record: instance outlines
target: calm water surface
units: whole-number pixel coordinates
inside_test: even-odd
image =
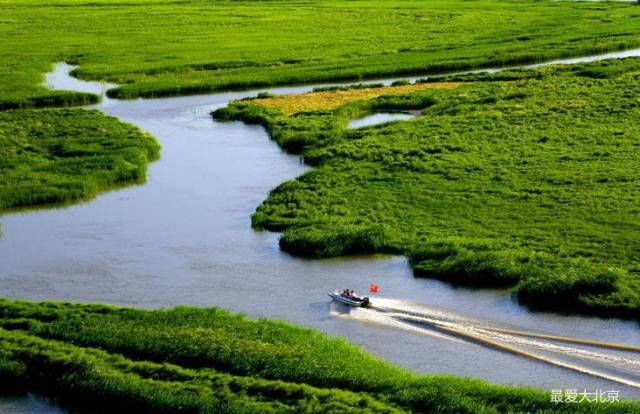
[[[352,129],[362,128],[362,127],[380,124],[389,122],[394,121],[411,119],[416,117],[416,114],[401,112],[382,112],[380,113],[374,113],[351,121],[347,124],[347,128]]]
[[[434,332],[425,321],[434,314],[458,329],[501,327],[632,345],[640,344],[640,330],[634,322],[530,312],[513,302],[509,291],[456,288],[438,281],[414,278],[405,258],[376,256],[307,261],[279,251],[276,234],[251,230],[250,215],[273,187],[308,170],[296,156],[287,155],[271,142],[262,127],[212,121],[209,112],[241,97],[255,95],[255,91],[147,100],[119,101],[106,99],[95,108],[131,123],[154,135],[162,146],[162,159],[150,165],[147,183],[103,194],[87,203],[61,208],[6,214],[0,219],[4,230],[0,242],[0,296],[36,300],[47,299],[115,304],[154,308],[185,304],[222,307],[230,310],[303,324],[346,339],[387,360],[420,373],[449,373],[483,378],[495,383],[525,385],[542,388],[619,389],[623,398],[639,398],[639,388],[502,352]],[[499,341],[601,374],[622,378],[627,382],[640,382],[640,355],[507,337],[484,333]],[[328,302],[327,291],[347,286],[362,291],[373,280],[381,286],[379,302],[395,310],[393,315],[373,310],[349,310]],[[110,86],[81,81],[68,77],[69,66],[62,64],[46,79],[52,88],[100,92]],[[0,400],[0,412],[33,412],[32,398]],[[312,86],[273,88],[272,93],[302,93]],[[424,318],[412,321],[400,316],[404,311],[418,313]]]
[[[55,403],[43,397],[30,394],[26,395],[8,396],[0,398],[0,413],[5,414],[67,414],[67,411],[60,407]]]

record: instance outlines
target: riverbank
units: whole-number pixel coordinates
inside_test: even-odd
[[[640,408],[636,402],[563,404],[551,402],[548,393],[529,389],[491,385],[481,381],[443,376],[417,376],[371,356],[345,341],[285,323],[265,320],[253,320],[221,310],[186,307],[152,311],[101,305],[25,302],[0,300],[0,338],[3,350],[0,356],[0,378],[15,391],[27,390],[43,392],[64,402],[67,406],[90,412],[112,412],[120,409],[159,413],[250,412],[344,412],[385,413],[418,412],[459,413],[499,412],[528,413],[543,410],[548,413],[638,413]]]
[[[302,256],[322,257],[377,252],[410,256],[415,274],[463,285],[481,287],[514,287],[520,302],[538,308],[639,319],[640,297],[637,284],[638,260],[632,253],[639,250],[633,229],[640,224],[629,212],[637,210],[639,201],[634,196],[637,136],[638,96],[633,91],[634,73],[640,69],[639,59],[631,58],[565,67],[515,70],[508,72],[446,76],[443,81],[468,82],[453,89],[428,89],[410,94],[389,95],[314,111],[318,94],[240,101],[213,113],[217,119],[238,119],[264,125],[274,140],[287,151],[299,154],[316,169],[275,189],[252,217],[253,227],[284,232],[279,244],[285,251]],[[423,116],[413,120],[354,131],[346,130],[347,121],[366,112],[389,109],[422,109]],[[290,107],[304,107],[304,112],[291,112]],[[312,106],[299,103],[307,97]]]

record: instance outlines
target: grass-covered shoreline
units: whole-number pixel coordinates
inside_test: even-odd
[[[59,400],[65,406],[81,412],[113,412],[119,410],[143,413],[313,413],[450,413],[454,414],[543,413],[639,413],[640,405],[631,402],[566,404],[551,403],[548,392],[525,388],[492,385],[483,381],[447,376],[420,376],[403,370],[369,355],[343,339],[329,337],[316,331],[282,322],[251,319],[219,309],[184,307],[161,310],[146,310],[100,305],[13,301],[0,299],[0,379],[4,392],[38,392]]]
[[[237,101],[213,114],[219,119],[239,119],[264,125],[274,140],[289,152],[301,154],[315,169],[276,188],[253,215],[253,227],[283,232],[280,247],[296,255],[323,257],[357,253],[383,252],[408,255],[416,274],[470,286],[495,287],[513,286],[521,303],[540,308],[640,319],[640,246],[637,234],[640,200],[636,192],[640,131],[635,121],[640,115],[639,95],[635,86],[640,69],[640,59],[631,58],[579,65],[504,72],[491,75],[459,75],[441,79],[464,83],[452,89],[427,89],[408,94],[391,94],[315,111],[303,105],[304,111],[285,114],[286,98]],[[424,115],[416,119],[353,131],[345,129],[347,121],[369,111],[384,109],[420,109]],[[285,106],[264,105],[269,100]],[[291,98],[300,106],[301,96]],[[314,93],[305,96],[315,101]]]
[[[44,109],[40,110],[21,110],[0,112],[0,212],[23,207],[30,207],[85,200],[113,187],[129,183],[142,182],[146,179],[147,164],[159,157],[159,146],[154,138],[135,127],[103,114],[96,110],[64,109]]]
[[[34,2],[29,0],[0,0],[0,37],[0,108],[9,108],[86,103],[79,94],[47,91],[42,84],[44,74],[53,62],[62,61],[79,65],[74,74],[82,79],[107,80],[121,85],[108,92],[110,96],[124,99],[189,94],[287,84],[361,79],[539,62],[557,58],[586,55],[640,47],[640,14],[636,5],[627,3],[517,0],[483,0],[453,3],[447,0],[419,1],[381,1],[305,0],[294,3],[278,1],[217,1],[187,0],[163,2],[152,0],[121,1],[117,0],[50,0]]]

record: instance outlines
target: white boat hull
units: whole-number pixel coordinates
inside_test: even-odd
[[[359,297],[355,296],[351,298],[350,297],[346,297],[342,295],[338,291],[334,292],[331,292],[328,294],[334,301],[346,304],[350,306],[359,307],[366,307],[370,305],[369,298],[364,297],[364,298]]]

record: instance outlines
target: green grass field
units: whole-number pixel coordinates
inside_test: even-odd
[[[449,413],[453,414],[544,413],[624,414],[640,412],[639,403],[600,403],[562,404],[552,403],[548,393],[530,389],[491,385],[483,381],[443,376],[417,376],[369,355],[342,339],[328,337],[315,331],[281,322],[248,319],[222,310],[182,307],[169,310],[140,310],[107,306],[52,303],[36,303],[0,300],[0,377],[4,391],[38,391],[58,399],[65,405],[81,412],[192,413]]]
[[[448,0],[364,1],[327,0],[286,2],[279,1],[135,0],[124,2],[117,0],[0,0],[0,107],[30,106],[42,100],[66,102],[68,97],[59,98],[42,87],[43,74],[54,62],[63,60],[81,65],[76,74],[84,78],[110,81],[123,84],[110,95],[124,98],[195,93],[223,89],[341,79],[354,79],[536,61],[640,46],[640,8],[627,3],[515,0],[487,0],[452,2]]]
[[[640,208],[638,167],[640,160],[640,90],[635,86],[640,76],[640,58],[572,66],[518,71],[488,75],[452,76],[444,80],[473,81],[452,89],[428,89],[408,94],[391,94],[334,108],[283,115],[279,107],[261,105],[262,100],[237,102],[214,113],[218,119],[240,119],[265,125],[273,138],[288,151],[303,154],[304,160],[317,167],[297,179],[278,186],[252,216],[254,227],[283,231],[280,246],[293,254],[318,257],[375,252],[401,253],[410,257],[416,274],[472,286],[514,286],[520,300],[532,306],[640,319]],[[380,109],[421,109],[423,115],[413,120],[355,130],[346,130],[347,119]]]

